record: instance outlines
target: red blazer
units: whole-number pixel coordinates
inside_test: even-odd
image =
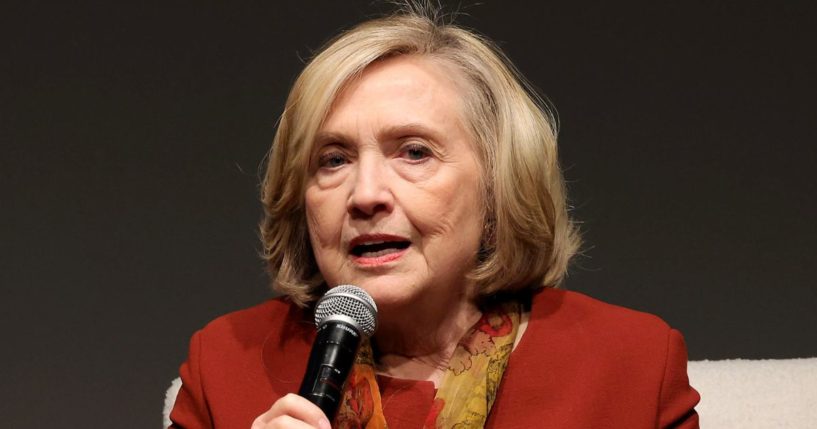
[[[578,293],[545,288],[533,296],[529,326],[511,356],[486,428],[699,428],[698,417],[694,409],[700,396],[689,384],[686,372],[687,355],[682,336],[657,317],[607,304]],[[222,316],[195,333],[191,341],[188,360],[181,367],[182,386],[171,414],[174,428],[230,428],[249,429],[253,420],[268,409],[281,396],[298,390],[315,331],[310,315],[283,299],[274,299],[254,307]],[[435,394],[433,383],[379,377],[385,415],[390,429],[421,428]]]

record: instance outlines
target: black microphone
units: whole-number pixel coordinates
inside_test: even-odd
[[[342,398],[343,388],[354,362],[361,341],[374,333],[377,325],[377,308],[373,300],[364,290],[352,285],[340,285],[329,290],[317,303],[315,314],[315,321],[317,328],[317,335],[311,350],[306,371],[298,393],[320,407],[331,423],[334,418]]]

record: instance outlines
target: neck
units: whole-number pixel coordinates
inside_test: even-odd
[[[461,296],[456,299],[450,300],[436,298],[427,303],[408,303],[382,310],[381,315],[395,315],[390,318],[386,316],[381,318],[375,340],[379,354],[377,365],[378,372],[392,377],[417,380],[427,380],[438,384],[460,339],[479,319],[481,313],[473,300],[466,296]]]

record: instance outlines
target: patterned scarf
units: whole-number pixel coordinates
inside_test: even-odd
[[[496,392],[509,359],[520,321],[521,305],[516,302],[507,302],[486,311],[479,320],[460,340],[445,372],[423,429],[447,429],[457,427],[483,427],[496,397]],[[344,390],[344,395],[333,427],[342,429],[351,428],[386,429],[387,425],[383,412],[379,388],[376,381],[372,348],[366,340],[361,348]]]

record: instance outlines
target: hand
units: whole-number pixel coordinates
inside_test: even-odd
[[[250,429],[282,429],[286,428],[301,429],[331,429],[331,425],[324,413],[319,407],[306,399],[298,395],[290,393],[276,401],[269,410],[257,417],[253,423]]]

